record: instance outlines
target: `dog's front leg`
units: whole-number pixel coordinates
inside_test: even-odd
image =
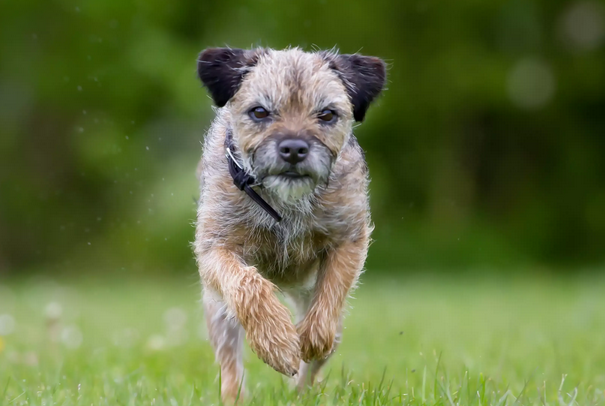
[[[368,243],[367,236],[345,243],[329,251],[321,266],[315,288],[315,293],[311,304],[303,320],[297,325],[301,346],[301,358],[306,362],[327,358],[332,352],[340,321],[342,310],[349,292],[356,282],[361,272],[366,256]]]
[[[204,254],[200,255],[200,272],[205,286],[213,290],[221,295],[231,313],[238,319],[246,332],[246,336],[253,351],[266,363],[279,372],[289,376],[296,375],[300,361],[300,351],[298,335],[290,317],[290,313],[286,307],[280,303],[275,294],[276,286],[260,275],[255,267],[247,266],[232,252],[223,248],[215,248]]]

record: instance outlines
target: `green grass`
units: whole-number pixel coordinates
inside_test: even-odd
[[[384,280],[365,283],[356,293],[345,327],[343,343],[325,370],[323,381],[314,389],[300,396],[291,390],[288,380],[264,365],[249,351],[247,357],[247,404],[266,405],[396,404],[413,405],[579,405],[605,404],[605,284],[603,280],[538,278],[482,280],[429,277],[422,280]],[[203,327],[198,285],[192,278],[184,280],[97,281],[37,280],[0,285],[0,339],[0,405],[219,405],[217,368]]]

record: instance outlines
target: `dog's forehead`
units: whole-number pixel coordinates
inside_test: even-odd
[[[241,93],[247,98],[261,98],[272,107],[278,107],[294,103],[312,108],[324,105],[347,105],[349,101],[344,84],[337,74],[331,68],[328,60],[320,54],[304,52],[298,49],[290,49],[281,51],[269,50],[259,56],[256,64],[246,76],[241,88]]]

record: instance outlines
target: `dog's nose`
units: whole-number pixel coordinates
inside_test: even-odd
[[[278,144],[278,150],[279,154],[283,160],[293,165],[298,163],[304,161],[307,156],[309,152],[309,144],[305,141],[301,139],[285,139]]]

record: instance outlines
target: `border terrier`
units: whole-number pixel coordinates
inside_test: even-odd
[[[352,132],[354,121],[362,122],[370,103],[381,93],[386,77],[385,63],[381,59],[357,54],[341,55],[334,51],[304,52],[297,48],[283,50],[214,48],[203,50],[197,62],[198,75],[217,106],[215,118],[204,139],[202,158],[197,170],[201,189],[194,247],[203,286],[203,302],[209,337],[221,370],[221,391],[223,399],[233,401],[239,396],[243,383],[243,334],[259,358],[279,372],[295,379],[300,390],[313,383],[315,376],[340,341],[343,309],[349,293],[355,286],[364,266],[372,229],[367,191],[369,179],[363,151]],[[275,295],[279,290],[290,300],[295,310],[295,325],[289,311]]]

